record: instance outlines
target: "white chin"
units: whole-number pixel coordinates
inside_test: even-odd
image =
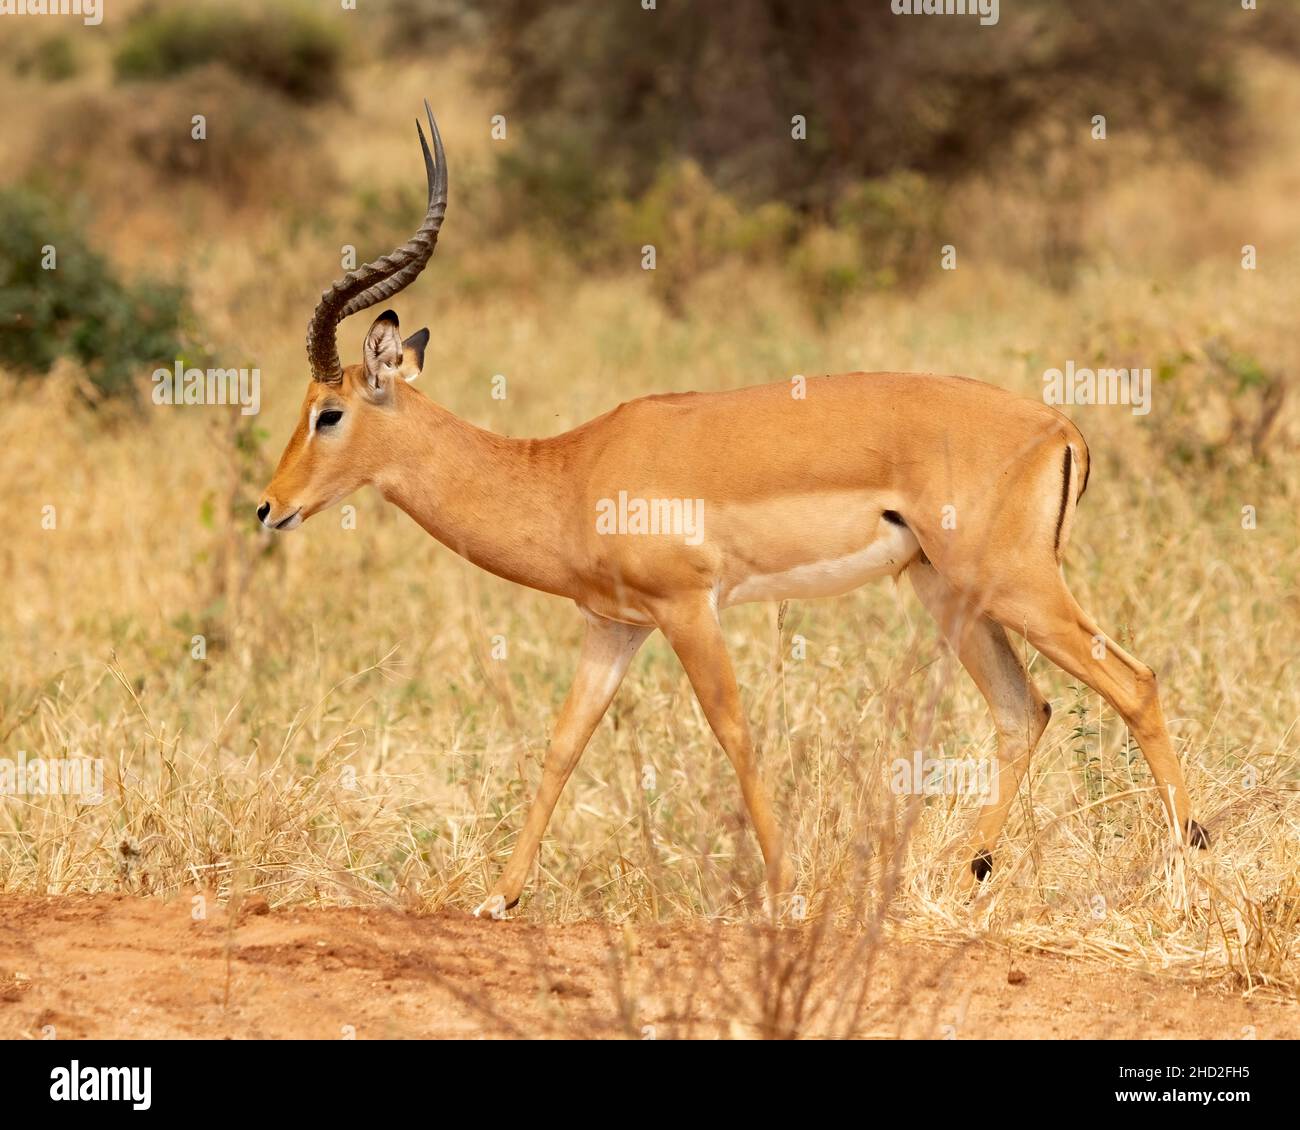
[[[295,529],[302,524],[303,518],[301,510],[292,516],[289,520],[282,525],[275,527],[276,532],[287,532]]]

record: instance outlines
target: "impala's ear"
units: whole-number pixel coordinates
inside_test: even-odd
[[[407,338],[402,344],[403,353],[400,373],[407,382],[415,380],[420,374],[423,367],[425,351],[430,335],[428,328],[423,328],[416,333]]]
[[[373,392],[382,392],[393,378],[401,374],[403,357],[403,348],[399,333],[397,314],[388,309],[376,319],[367,333],[363,348],[363,367],[367,383]]]

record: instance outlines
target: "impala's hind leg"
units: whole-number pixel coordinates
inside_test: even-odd
[[[1051,708],[1032,682],[1021,659],[1012,646],[1003,627],[982,614],[950,586],[930,564],[917,562],[906,570],[919,597],[933,617],[989,705],[998,737],[997,770],[989,796],[985,797],[970,840],[969,867],[963,867],[958,889],[969,890],[976,881],[981,881],[992,871],[994,847],[1006,820],[1033,751],[1050,718]]]
[[[1149,766],[1172,825],[1192,846],[1208,847],[1208,835],[1191,816],[1190,800],[1180,765],[1171,745],[1158,697],[1154,672],[1107,637],[1074,599],[1054,562],[1033,574],[1025,573],[1028,584],[1013,592],[1001,594],[989,601],[989,613],[1005,626],[1024,635],[1040,651],[1069,674],[1087,684],[1111,704],[1134,735]]]

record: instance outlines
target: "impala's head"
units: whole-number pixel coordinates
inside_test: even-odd
[[[312,377],[297,424],[258,507],[258,519],[271,529],[290,530],[319,510],[326,509],[373,480],[388,458],[392,424],[408,391],[403,385],[420,374],[429,333],[426,328],[402,341],[395,312],[385,311],[372,323],[363,343],[361,364],[341,366],[335,334],[341,319],[380,303],[406,287],[419,275],[431,256],[445,212],[447,197],[446,162],[439,131],[425,102],[434,146],[432,155],[418,120],[417,126],[424,155],[428,187],[428,207],[425,220],[414,236],[391,253],[348,273],[323,293],[307,331],[307,350]]]

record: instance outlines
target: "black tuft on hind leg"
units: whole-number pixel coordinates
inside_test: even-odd
[[[1187,837],[1188,843],[1197,848],[1204,850],[1210,846],[1210,838],[1205,829],[1195,820],[1189,820],[1187,824]]]
[[[977,881],[982,882],[991,874],[993,867],[993,858],[990,851],[985,849],[978,852],[971,861],[971,870]]]

